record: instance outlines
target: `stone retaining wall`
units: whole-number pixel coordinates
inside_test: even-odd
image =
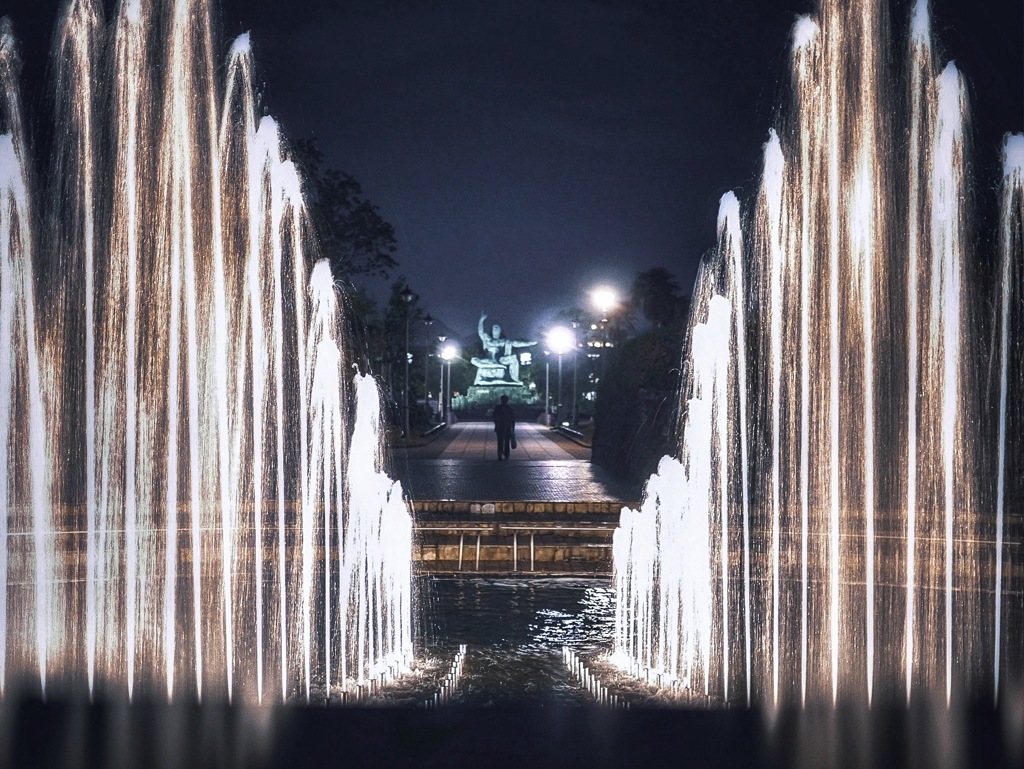
[[[616,502],[549,502],[419,501],[415,503],[414,561],[421,572],[455,574],[610,575],[612,567],[611,540],[623,504]]]

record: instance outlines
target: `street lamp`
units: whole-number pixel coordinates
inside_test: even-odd
[[[443,360],[447,363],[448,373],[448,386],[447,395],[445,402],[444,420],[446,424],[448,420],[448,414],[450,409],[451,389],[451,362],[460,355],[458,348],[453,344],[449,344],[444,346],[441,353]]]
[[[546,341],[551,350],[558,355],[558,392],[556,406],[557,420],[561,423],[562,411],[561,405],[562,395],[562,356],[575,346],[575,336],[572,330],[563,326],[559,326],[550,330],[546,336]]]
[[[610,311],[616,307],[618,303],[618,298],[616,292],[612,288],[605,286],[601,286],[594,289],[590,292],[591,300],[594,305],[600,312],[602,319],[602,323],[606,323],[609,315]]]
[[[544,350],[545,358],[545,423],[550,427],[550,418],[551,414],[550,405],[550,389],[549,385],[550,371],[550,350]]]
[[[438,396],[438,419],[443,422],[445,421],[444,414],[444,389],[445,364],[442,358],[442,350],[438,348],[438,355],[440,363],[440,376]],[[440,345],[443,345],[447,338],[447,335],[439,335],[437,338]]]
[[[428,390],[429,386],[428,382],[429,376],[429,349],[428,342],[424,342],[424,406],[425,410],[429,415],[429,395]],[[423,319],[423,324],[429,328],[435,320],[429,313]]]
[[[403,401],[404,419],[404,436],[408,439],[410,432],[410,420],[409,397],[410,392],[409,383],[409,328],[411,309],[411,303],[415,295],[406,285],[399,294],[406,307],[405,360],[404,393]]]
[[[576,335],[575,331],[579,325],[577,321],[572,322],[573,334],[573,343],[572,347],[573,359],[573,396],[571,418],[571,424],[575,425],[578,421],[578,408],[577,404],[578,388],[578,361]]]
[[[609,315],[619,304],[618,296],[613,288],[606,286],[600,286],[590,291],[591,302],[600,314],[600,351],[599,355],[601,360],[600,373],[603,378],[607,363],[607,357],[605,353],[608,347],[608,335]]]

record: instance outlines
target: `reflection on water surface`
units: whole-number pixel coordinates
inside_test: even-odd
[[[586,703],[590,698],[572,681],[561,660],[562,645],[569,645],[588,657],[602,657],[610,653],[614,628],[614,592],[608,580],[518,579],[428,579],[421,583],[422,635],[425,656],[445,659],[452,656],[460,644],[468,645],[464,676],[452,703],[482,706],[501,704]]]

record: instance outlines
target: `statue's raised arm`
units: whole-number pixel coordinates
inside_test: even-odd
[[[478,323],[478,335],[481,341],[486,356],[492,361],[496,361],[498,352],[501,346],[500,339],[500,327],[495,324],[492,335],[485,330],[484,323],[487,317],[486,314],[482,314]]]

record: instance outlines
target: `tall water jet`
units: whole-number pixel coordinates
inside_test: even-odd
[[[95,0],[66,0],[56,41],[56,127],[49,188],[30,184],[17,86],[18,64],[9,22],[0,23],[0,431],[0,609],[0,686],[35,675],[41,691],[86,691],[92,696],[243,700],[308,698],[385,670],[402,671],[411,657],[411,523],[400,488],[386,480],[380,465],[380,435],[353,423],[334,288],[325,263],[312,270],[301,179],[274,121],[258,115],[248,36],[239,37],[229,51],[225,82],[218,81],[208,0],[122,0],[113,18],[109,50],[100,45],[105,33]],[[35,284],[41,286],[50,318],[37,337]],[[352,430],[363,435],[360,453],[346,453]],[[370,481],[365,452],[378,458]],[[355,637],[370,640],[369,649],[353,650]],[[41,262],[39,241],[54,260]]]
[[[769,295],[768,299],[771,397],[771,447],[772,467],[769,482],[771,490],[771,595],[772,681],[773,703],[778,704],[779,690],[780,537],[781,497],[781,414],[783,294],[784,269],[782,221],[784,160],[777,134],[772,130],[764,150],[764,163],[760,198],[764,207],[764,238],[767,243],[768,257]]]
[[[829,567],[829,644],[831,660],[831,690],[834,704],[838,690],[839,638],[839,601],[841,558],[840,543],[840,290],[842,279],[840,268],[840,160],[839,103],[838,82],[841,70],[837,50],[839,46],[834,43],[827,47],[825,74],[828,89],[827,106],[822,109],[826,116],[827,178],[827,237],[829,260],[828,279],[829,293],[828,342],[829,378],[828,458],[829,478],[827,497],[829,510],[829,546],[827,560]],[[837,12],[822,8],[829,41],[839,41],[841,21]]]
[[[38,353],[36,348],[30,263],[32,252],[27,188],[21,152],[15,146],[12,134],[2,134],[0,140],[0,266],[3,284],[0,288],[0,353],[6,362],[0,378],[0,478],[8,491],[1,500],[3,559],[3,629],[8,629],[9,521],[24,517],[11,515],[10,499],[19,507],[27,502],[32,512],[36,598],[35,637],[40,686],[45,696],[46,686],[50,611],[47,584],[51,567],[45,530],[49,513],[44,494],[45,483],[42,438],[42,403]],[[11,434],[28,432],[28,456],[9,453]],[[15,360],[19,369],[28,373],[28,405],[15,389]],[[27,500],[10,493],[24,491],[19,476],[22,472],[29,476],[29,495]],[[8,643],[5,631],[0,664],[0,672],[6,676]]]
[[[885,242],[885,186],[878,177],[878,169],[887,160],[882,151],[880,126],[883,104],[879,94],[880,54],[876,49],[884,38],[879,8],[870,2],[860,5],[859,59],[862,67],[859,77],[859,101],[862,111],[862,120],[856,133],[857,145],[851,205],[853,209],[850,238],[855,262],[860,269],[856,287],[861,305],[862,363],[863,368],[862,407],[864,462],[862,501],[865,523],[865,612],[866,657],[865,674],[868,706],[872,703],[875,668],[875,465],[875,368],[876,348],[874,321],[877,287],[884,283],[884,262],[878,255]]]
[[[939,78],[937,120],[933,161],[932,194],[933,207],[932,226],[932,245],[938,269],[933,271],[932,345],[941,345],[942,369],[942,468],[944,481],[945,539],[946,702],[952,698],[953,635],[954,487],[956,467],[953,463],[959,440],[956,423],[960,416],[959,400],[961,315],[961,263],[964,251],[960,239],[963,213],[960,209],[963,160],[963,122],[965,94],[957,69],[950,62]]]
[[[719,294],[708,301],[706,322],[697,324],[692,331],[692,381],[686,406],[682,462],[665,457],[647,485],[641,510],[623,509],[613,543],[616,585],[621,607],[617,619],[614,658],[621,666],[659,667],[692,688],[702,687],[705,694],[711,693],[713,679],[728,693],[730,673],[728,654],[720,654],[718,677],[712,661],[714,644],[727,645],[729,636],[729,559],[721,557],[715,565],[713,553],[728,553],[728,482],[734,433],[728,427],[730,384],[736,384],[729,341],[733,332],[731,307],[728,301]],[[658,564],[658,548],[677,548],[681,557]],[[720,276],[705,268],[704,275],[709,292]],[[717,596],[720,616],[716,625],[714,608],[716,575],[720,580]]]
[[[105,343],[124,349],[124,370],[119,372],[117,362],[104,375],[107,393],[116,392],[115,381],[123,385],[124,401],[123,466],[112,471],[108,486],[110,498],[123,500],[121,519],[125,537],[125,601],[124,618],[127,697],[133,699],[138,607],[138,572],[137,551],[127,545],[137,541],[137,494],[136,490],[138,411],[138,270],[141,229],[140,214],[140,172],[144,166],[139,157],[140,135],[146,135],[144,104],[149,102],[145,75],[127,80],[119,80],[112,99],[112,108],[121,118],[113,128],[115,140],[115,174],[125,182],[117,191],[112,202],[111,221],[110,264],[121,268],[110,272],[111,288],[126,299],[123,324],[108,324]],[[139,3],[121,4],[115,23],[114,53],[115,71],[125,71],[139,63],[143,50],[143,6]],[[104,414],[113,423],[116,404],[110,399],[104,407]],[[117,495],[114,490],[120,475],[116,470],[123,470],[122,495]]]
[[[739,202],[734,193],[728,192],[721,198],[718,219],[719,249],[728,271],[728,299],[737,314],[732,329],[730,344],[735,344],[736,354],[736,367],[734,387],[738,393],[741,490],[743,546],[742,558],[743,568],[743,613],[746,702],[751,705],[751,637],[750,502],[747,403],[746,384],[748,380],[745,331],[746,323],[744,310],[746,286],[742,259],[743,247]]]
[[[323,539],[325,565],[330,566],[330,527],[332,503],[336,504],[340,524],[343,515],[341,487],[342,471],[340,466],[341,442],[341,390],[343,362],[337,339],[337,301],[329,265],[320,261],[311,276],[312,307],[310,332],[307,338],[306,365],[311,374],[309,398],[311,422],[309,475],[305,478],[304,499],[318,501],[323,510]],[[303,517],[302,544],[302,594],[305,695],[308,702],[310,695],[311,679],[313,548],[313,515]],[[325,667],[329,681],[331,671],[330,658],[331,638],[329,590],[325,590],[325,633],[324,646]],[[337,494],[331,489],[336,485]]]
[[[1001,656],[1003,640],[1002,612],[1004,575],[1003,570],[1006,495],[1007,489],[1007,462],[1011,357],[1014,347],[1019,351],[1020,339],[1011,338],[1012,310],[1015,298],[1019,317],[1020,293],[1023,281],[1021,271],[1024,267],[1024,157],[1024,134],[1007,135],[1004,143],[1000,235],[1001,264],[1000,271],[1001,300],[999,312],[1000,316],[998,424],[996,483],[997,487],[996,508],[996,560],[994,582],[994,612],[993,667],[994,675],[993,700],[998,706],[1001,678]],[[1020,381],[1020,357],[1013,360],[1017,369],[1016,381]],[[1020,321],[1018,317],[1016,327],[1019,333]]]
[[[917,0],[911,26],[910,93],[910,133],[907,241],[908,254],[907,279],[908,373],[906,515],[906,584],[904,641],[906,701],[909,706],[913,689],[915,617],[918,458],[919,348],[919,280],[922,244],[926,236],[922,228],[928,217],[922,185],[927,156],[918,149],[930,134],[929,107],[934,101],[934,76],[931,52],[931,33],[926,0]]]
[[[99,423],[97,411],[97,345],[96,282],[100,241],[96,209],[91,205],[98,182],[99,151],[94,84],[97,75],[102,21],[99,10],[91,0],[78,0],[67,5],[58,23],[54,55],[58,109],[55,119],[69,128],[58,144],[53,163],[54,190],[59,197],[74,202],[65,206],[60,217],[53,216],[50,248],[57,260],[57,267],[69,283],[81,283],[84,287],[84,313],[78,320],[74,292],[69,284],[62,287],[62,316],[56,325],[56,333],[75,335],[80,327],[84,332],[84,495],[86,523],[86,670],[88,689],[91,697],[94,688],[97,623],[96,588],[102,576],[99,572],[99,466],[97,454]]]
[[[815,109],[812,84],[817,72],[820,49],[819,27],[813,19],[805,16],[799,18],[794,26],[793,39],[793,72],[797,101],[795,107],[798,113],[799,178],[800,328],[800,417],[799,478],[801,521],[801,560],[800,693],[801,704],[806,704],[808,664],[808,597],[810,510],[810,363],[811,267],[814,229],[810,217],[812,205],[812,182],[811,147],[820,137],[820,121],[815,119],[819,111]]]
[[[740,642],[734,630],[743,625],[752,698],[774,705],[902,700],[940,696],[947,706],[999,687],[1004,648],[1020,649],[1021,617],[1003,620],[1004,595],[1019,589],[1018,574],[1004,567],[1006,547],[1020,548],[1018,525],[1007,526],[1005,482],[1019,447],[1011,424],[1019,354],[1014,307],[1021,252],[1017,161],[1006,161],[1000,295],[989,299],[982,265],[971,262],[975,245],[965,137],[969,135],[964,82],[952,64],[939,73],[933,62],[927,3],[922,0],[912,9],[904,80],[892,69],[887,12],[876,3],[824,1],[818,14],[796,20],[791,55],[792,101],[769,136],[752,227],[729,238],[731,252],[721,246],[700,265],[682,370],[693,373],[680,394],[682,468],[673,499],[658,469],[641,509],[622,516],[623,537],[614,552],[617,594],[631,612],[639,592],[658,591],[684,558],[722,574],[710,625],[703,619],[677,616],[666,602],[648,618],[650,636],[636,638],[644,623],[620,626],[616,658],[628,671],[643,663],[647,647],[680,645],[694,633],[715,639],[700,667],[724,673],[712,686],[712,695],[729,700],[735,683],[730,662]],[[759,366],[723,393],[731,419],[725,428],[709,427],[700,376],[708,368],[707,337],[712,308],[727,297],[738,329],[722,339],[733,371],[746,339]],[[716,538],[697,556],[664,535],[675,510],[685,511],[688,530],[730,530],[721,510],[751,522],[751,540],[723,548]],[[714,463],[711,510],[701,464],[723,453],[714,430],[744,434],[749,414],[751,439],[764,449],[748,459],[730,442],[726,479]],[[727,562],[750,568],[757,595],[752,607],[730,600]],[[974,371],[988,359],[999,383],[988,393]],[[997,305],[990,344],[976,308]],[[723,269],[723,251],[734,275],[751,276],[741,290]],[[639,531],[657,543],[653,552],[639,551]],[[713,494],[719,486],[730,496],[725,505]],[[906,87],[905,100],[889,83]]]
[[[20,65],[11,28],[5,19],[0,21],[0,357],[0,480],[4,481],[0,502],[3,551],[3,612],[5,635],[0,663],[0,692],[6,688],[12,640],[25,648],[16,649],[20,663],[27,669],[17,672],[28,675],[29,656],[25,652],[34,645],[40,689],[46,695],[50,635],[51,603],[48,587],[52,571],[51,540],[45,535],[51,509],[46,494],[47,480],[41,364],[36,327],[32,264],[36,255],[22,109],[16,83]],[[12,626],[9,607],[11,575],[11,534],[24,535],[31,532],[32,550],[19,546],[14,554],[27,572],[27,561],[34,563],[29,580],[34,588],[34,617],[25,610],[27,601],[19,595],[15,600],[14,627],[21,631],[11,640],[5,631]],[[25,373],[24,388],[17,388],[16,371]],[[34,631],[34,640],[22,635]]]
[[[403,498],[401,484],[389,478],[383,468],[383,454],[380,442],[380,394],[373,378],[360,376],[355,381],[355,422],[348,451],[348,519],[342,539],[339,529],[339,595],[338,626],[342,634],[340,650],[341,683],[362,682],[388,671],[389,667],[404,671],[412,657],[411,601],[411,572],[412,520]]]

